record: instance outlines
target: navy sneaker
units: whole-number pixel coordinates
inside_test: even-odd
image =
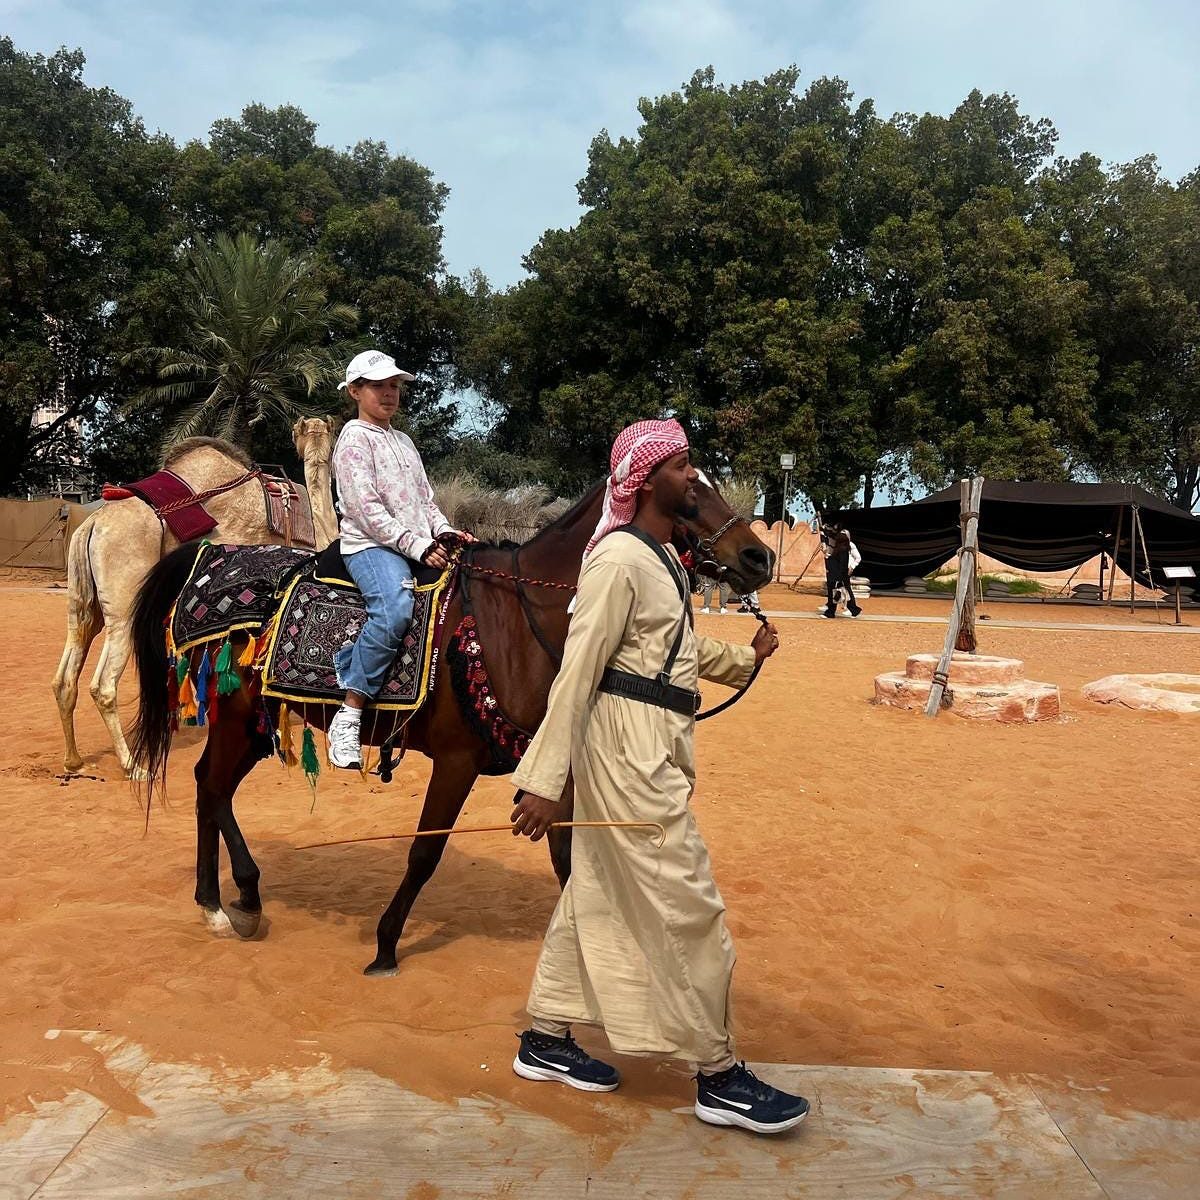
[[[527,1030],[520,1034],[520,1048],[513,1062],[513,1070],[521,1078],[538,1081],[558,1081],[580,1090],[599,1092],[608,1092],[616,1089],[620,1081],[619,1073],[615,1068],[588,1055],[569,1034],[560,1038]]]
[[[714,1125],[742,1127],[759,1133],[770,1134],[791,1129],[803,1121],[809,1110],[809,1102],[802,1097],[786,1093],[759,1079],[741,1062],[733,1067],[716,1075],[697,1074],[698,1090],[694,1111],[700,1120]]]

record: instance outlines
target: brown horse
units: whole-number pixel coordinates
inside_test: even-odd
[[[549,690],[559,665],[569,623],[568,605],[585,547],[602,511],[603,487],[597,486],[569,511],[518,549],[477,544],[466,551],[459,569],[467,586],[494,693],[506,715],[521,729],[534,731],[544,716]],[[260,680],[252,671],[240,669],[241,689],[221,698],[218,719],[209,728],[206,745],[196,767],[197,858],[195,899],[214,934],[252,936],[261,920],[260,873],[234,817],[233,796],[240,783],[272,746],[259,730]],[[138,595],[133,622],[134,648],[142,688],[131,743],[135,763],[146,771],[150,788],[164,785],[171,737],[164,624],[190,573],[196,551],[194,544],[172,552],[150,571]],[[465,718],[448,670],[441,670],[430,698],[407,725],[406,745],[431,757],[433,768],[419,823],[420,830],[452,828],[477,777],[490,768],[491,751]],[[738,592],[747,593],[770,579],[772,555],[710,485],[697,484],[699,515],[685,523],[679,534],[711,567],[714,563]],[[404,878],[377,926],[377,955],[365,973],[390,974],[396,970],[396,948],[411,907],[441,859],[446,837],[415,839]],[[570,873],[570,830],[553,830],[549,840],[552,863],[562,886]],[[224,911],[220,905],[219,839],[224,838],[239,898]],[[394,732],[393,715],[368,711],[363,724],[363,742],[377,746]],[[461,584],[448,609],[442,631],[455,630],[463,614]],[[265,701],[273,723],[278,718],[278,701]],[[520,584],[517,577],[566,587]]]

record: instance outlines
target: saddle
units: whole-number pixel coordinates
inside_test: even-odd
[[[282,467],[272,464],[262,467],[264,473],[259,477],[263,490],[268,526],[271,531],[284,538],[287,545],[316,549],[316,535],[311,503],[307,490],[292,482]]]
[[[296,704],[340,705],[346,692],[337,684],[334,656],[344,643],[356,637],[366,619],[365,601],[345,570],[337,544],[321,555],[291,547],[214,545],[206,543],[199,548],[193,569],[168,619],[169,649],[176,656],[190,655],[189,664],[199,686],[205,658],[212,657],[207,674],[214,674],[234,631],[249,632],[253,642],[239,662],[245,666],[253,665],[262,671],[262,695]],[[383,711],[412,712],[421,706],[433,685],[440,628],[452,591],[453,571],[425,571],[415,587],[413,618],[374,707]]]
[[[291,481],[281,466],[270,466],[270,470],[278,474],[268,474],[266,468],[257,468],[199,496],[188,482],[170,470],[163,469],[144,479],[121,486],[104,484],[101,497],[108,502],[135,497],[147,504],[180,542],[194,541],[209,534],[219,524],[204,507],[203,499],[231,490],[257,478],[262,489],[268,529],[285,539],[286,545],[315,550],[316,538],[311,502],[306,490]]]

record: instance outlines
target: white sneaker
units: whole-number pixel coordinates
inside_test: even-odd
[[[727,615],[728,611],[727,607],[721,607],[719,610],[719,615]]]
[[[343,706],[336,713],[327,731],[329,760],[332,767],[361,770],[361,714],[351,715],[351,710]]]
[[[712,611],[707,605],[701,608],[700,612],[704,614],[708,614]]]

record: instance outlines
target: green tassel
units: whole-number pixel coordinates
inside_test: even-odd
[[[228,638],[221,648],[216,658],[215,666],[217,674],[217,691],[218,697],[228,695],[239,690],[241,685],[241,678],[234,664],[232,644]]]
[[[190,664],[190,655],[186,654],[181,654],[176,667],[178,687],[182,688],[184,680],[188,675]]]
[[[306,725],[303,733],[300,763],[307,781],[314,790],[321,770],[316,750],[315,741],[312,729]]]

